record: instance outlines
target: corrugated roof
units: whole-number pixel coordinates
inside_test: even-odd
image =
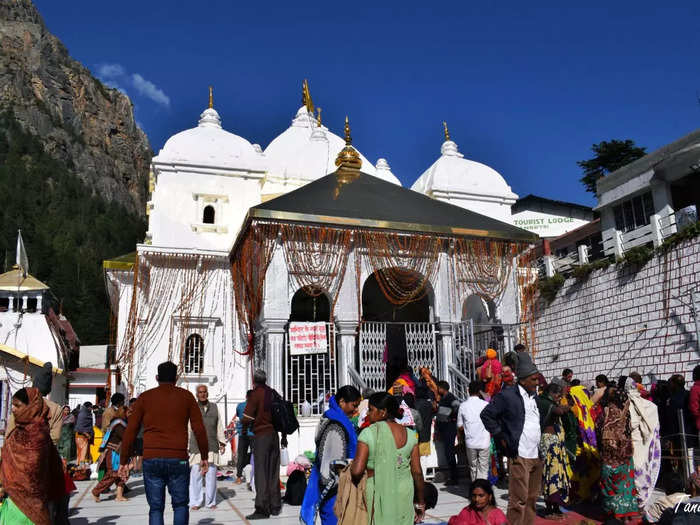
[[[312,182],[296,190],[251,208],[248,215],[248,221],[254,218],[372,228],[513,240],[532,241],[538,238],[536,234],[486,216],[432,198],[363,173],[351,176],[348,183],[341,183],[335,173]]]
[[[0,275],[0,290],[5,291],[38,291],[50,289],[46,284],[45,284],[29,274],[24,279],[22,276],[22,271],[19,269],[14,269]]]

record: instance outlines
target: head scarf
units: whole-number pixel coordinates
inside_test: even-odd
[[[489,348],[488,350],[487,348],[486,355],[487,359],[497,359],[498,355],[495,349]]]
[[[50,438],[47,419],[49,410],[37,388],[27,388],[29,403],[14,412],[15,426],[6,438],[2,451],[2,461],[0,465],[0,481],[14,504],[36,525],[50,525],[51,521],[48,509],[48,502],[57,500],[63,496],[65,488],[62,464],[57,451]]]

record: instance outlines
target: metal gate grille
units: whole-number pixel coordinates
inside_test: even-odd
[[[337,388],[337,381],[335,351],[335,326],[331,323],[326,323],[326,331],[328,344],[326,353],[320,353],[300,355],[291,355],[290,350],[288,331],[285,335],[285,361],[286,365],[285,384],[285,397],[297,407],[297,413],[301,415],[301,405],[307,400],[312,406],[311,415],[317,416],[322,414],[326,409],[325,402],[327,395],[333,395]]]
[[[505,353],[512,351],[517,342],[520,324],[475,324],[470,320],[454,324],[454,347],[453,361],[461,373],[470,378],[475,378],[475,362],[489,347],[493,347],[498,353],[499,359],[502,359]]]
[[[408,363],[415,371],[419,367],[426,367],[436,373],[438,364],[436,346],[436,335],[432,323],[396,323],[366,322],[361,325],[359,336],[359,368],[360,376],[370,390],[381,391],[386,389],[386,365],[384,361],[384,354],[386,346],[386,329],[388,324],[399,324],[403,326],[405,337]]]

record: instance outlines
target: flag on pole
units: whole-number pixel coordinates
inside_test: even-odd
[[[27,253],[22,239],[21,230],[18,230],[17,246],[16,251],[16,263],[20,268],[22,272],[23,278],[26,278],[29,271],[29,266]]]

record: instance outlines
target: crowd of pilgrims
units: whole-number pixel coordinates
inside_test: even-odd
[[[451,525],[531,524],[536,520],[536,501],[541,497],[545,504],[539,515],[546,520],[564,521],[567,509],[578,509],[609,523],[671,523],[681,502],[693,502],[700,491],[700,468],[697,461],[689,466],[690,476],[686,477],[687,449],[696,447],[700,416],[700,365],[692,371],[694,384],[686,391],[683,375],[675,374],[667,380],[654,380],[647,391],[640,374],[634,371],[614,379],[599,374],[591,386],[582,384],[570,369],[547,382],[521,344],[501,359],[493,348],[477,361],[476,376],[468,385],[468,398],[459,402],[445,381],[436,380],[426,368],[415,373],[407,367],[397,372],[388,392],[374,393],[363,400],[357,390],[346,385],[337,392],[320,423],[316,436],[317,460],[309,480],[301,513],[302,522],[311,525],[317,512],[323,524],[409,524],[422,521],[426,510],[438,504],[435,486],[424,481],[421,457],[430,455],[431,442],[439,445],[447,476],[446,485],[467,485],[471,503],[447,522]],[[497,506],[492,487],[508,488],[508,503],[505,515]],[[465,480],[460,480],[459,455],[466,464]],[[364,492],[364,501],[353,493],[356,489]]]
[[[700,465],[695,461],[686,478],[683,449],[697,447],[697,436],[700,425],[700,364],[692,370],[694,385],[687,391],[682,374],[661,381],[654,378],[648,391],[637,371],[614,379],[599,374],[592,385],[583,385],[569,368],[548,383],[521,344],[501,359],[492,348],[476,362],[476,376],[468,385],[468,399],[458,400],[447,382],[435,378],[429,369],[399,368],[390,373],[388,392],[361,393],[353,386],[343,386],[328,399],[315,436],[315,456],[296,504],[301,504],[300,519],[305,524],[409,525],[423,521],[426,511],[439,504],[436,486],[425,481],[425,459],[437,444],[447,484],[468,486],[469,502],[448,524],[467,525],[532,524],[535,520],[537,499],[545,500],[539,515],[547,520],[562,521],[566,509],[587,507],[602,509],[609,523],[671,523],[679,502],[692,501],[700,490]],[[34,387],[20,389],[12,396],[12,415],[6,429],[0,463],[3,503],[0,509],[0,524],[68,524],[68,500],[75,487],[71,478],[91,464],[89,449],[96,425],[106,432],[103,449],[118,451],[134,401],[116,393],[104,413],[87,403],[72,411],[48,400],[52,371],[45,368],[34,380]],[[239,438],[238,484],[248,460],[247,443],[253,440],[254,416],[245,424],[243,402],[232,424],[237,423]],[[107,460],[104,476],[92,491],[96,500],[114,484],[118,500],[125,500],[126,481]],[[130,444],[129,472],[139,475],[140,437]],[[507,513],[498,508],[492,487],[508,488]]]

